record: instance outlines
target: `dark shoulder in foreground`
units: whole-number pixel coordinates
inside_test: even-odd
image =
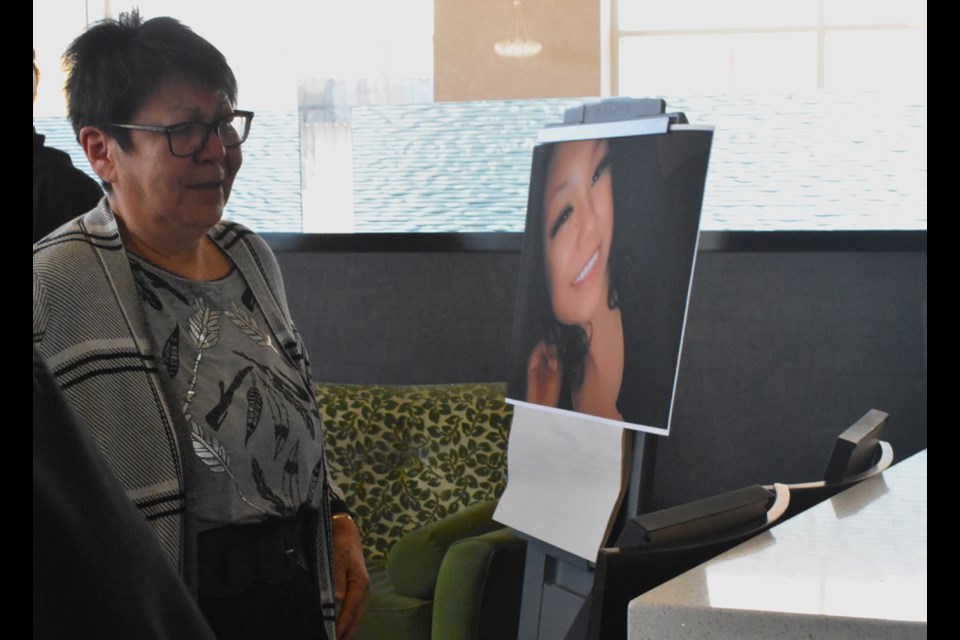
[[[103,195],[101,187],[85,173],[73,165],[69,155],[61,150],[45,146],[45,137],[34,130],[33,179],[33,242],[36,242],[64,223],[95,207]]]

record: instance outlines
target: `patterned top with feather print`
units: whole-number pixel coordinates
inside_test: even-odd
[[[272,336],[253,295],[237,268],[220,281],[196,282],[178,277],[131,254],[131,265],[149,327],[161,349],[161,376],[175,393],[183,442],[189,442],[192,455],[186,456],[187,513],[201,530],[222,525],[261,521],[268,516],[290,516],[303,504],[311,502],[320,476],[314,472],[321,460],[320,421],[310,390],[303,387],[301,376]]]

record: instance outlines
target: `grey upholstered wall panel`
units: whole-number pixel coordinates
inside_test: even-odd
[[[416,253],[290,253],[280,252],[278,256],[284,275],[291,311],[310,352],[314,379],[334,382],[404,384],[505,381],[519,256],[513,252]]]
[[[891,413],[884,438],[892,442],[898,458],[926,447],[927,418],[925,309],[926,301],[926,253],[831,253],[702,253],[698,260],[689,310],[671,436],[658,442],[652,507],[670,506],[754,483],[811,481],[821,479],[835,436],[873,407]]]
[[[926,252],[749,252],[705,251],[698,257],[683,351],[672,435],[659,441],[652,506],[667,506],[756,482],[813,480],[821,477],[835,435],[872,407],[891,413],[887,434],[899,457],[926,447]],[[310,253],[280,252],[279,257],[293,314],[307,343],[316,380],[368,383],[419,383],[505,380],[519,256],[514,252],[414,253]]]

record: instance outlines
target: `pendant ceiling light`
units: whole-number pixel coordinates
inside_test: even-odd
[[[537,41],[529,38],[522,15],[521,4],[520,0],[513,0],[513,8],[509,34],[506,39],[496,42],[494,46],[495,53],[501,57],[514,58],[528,58],[536,55],[542,50],[542,45]]]

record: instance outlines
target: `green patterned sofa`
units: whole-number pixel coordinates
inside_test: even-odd
[[[504,400],[504,385],[495,383],[409,386],[380,386],[318,383],[315,390],[324,426],[328,462],[333,480],[343,491],[361,529],[371,580],[371,590],[358,639],[363,640],[479,639],[516,637],[525,545],[490,517],[505,484],[507,439],[513,410]]]

